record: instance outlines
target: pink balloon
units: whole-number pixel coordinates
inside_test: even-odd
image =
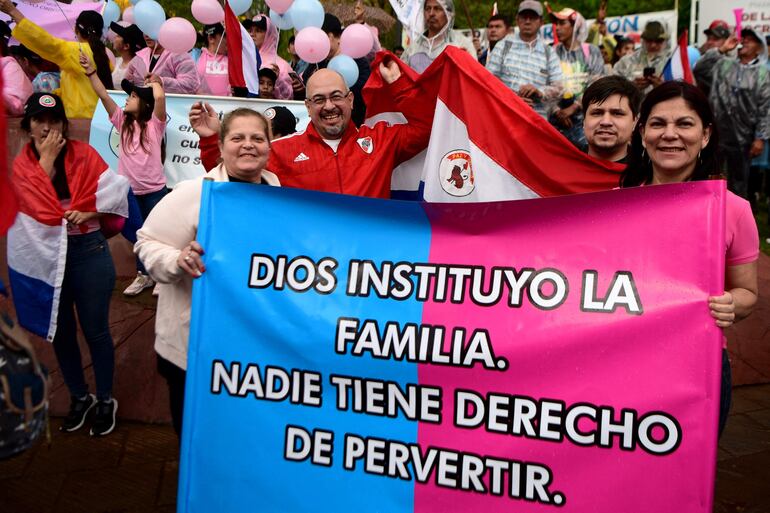
[[[306,27],[297,33],[295,40],[295,50],[300,58],[305,61],[312,64],[317,63],[323,60],[328,56],[330,49],[330,42],[328,36],[322,29],[315,27]]]
[[[224,20],[224,11],[221,5],[215,0],[193,0],[191,7],[192,15],[196,20],[205,25],[219,23]]]
[[[133,11],[133,6],[129,6],[123,11],[122,16],[122,20],[129,23],[130,24],[134,24],[135,22]]]
[[[274,11],[279,14],[284,14],[289,8],[292,4],[294,0],[266,0],[266,4]]]
[[[353,24],[346,27],[341,36],[340,43],[340,49],[343,55],[347,55],[355,59],[364,57],[372,50],[374,43],[373,37],[371,32],[364,24]]]
[[[166,49],[175,54],[183,54],[188,52],[195,46],[197,35],[194,27],[188,20],[178,17],[173,17],[166,20],[161,26],[158,35],[158,42]]]

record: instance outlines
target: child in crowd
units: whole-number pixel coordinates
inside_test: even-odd
[[[271,67],[264,67],[259,70],[259,97],[262,99],[274,99],[275,97],[274,92],[277,79],[277,74]]]
[[[167,194],[166,181],[163,168],[161,146],[165,131],[166,110],[165,105],[165,95],[160,79],[152,74],[145,87],[139,87],[124,79],[120,86],[129,95],[122,110],[109,95],[106,89],[96,75],[92,64],[85,55],[81,55],[81,64],[94,90],[101,100],[113,125],[120,132],[120,143],[118,173],[127,178],[135,195],[142,216],[146,220],[153,207]],[[140,260],[137,259],[137,277],[123,293],[129,296],[137,295],[147,288],[152,287],[155,283],[146,271]]]
[[[110,28],[115,35],[113,42],[113,48],[117,56],[112,74],[114,86],[120,84],[126,73],[130,64],[137,52],[138,52],[147,46],[141,31],[134,23],[125,27],[112,21]]]

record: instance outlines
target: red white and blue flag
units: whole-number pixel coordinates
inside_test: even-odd
[[[234,88],[245,88],[253,96],[258,96],[259,92],[258,65],[257,49],[249,34],[237,19],[228,2],[225,2],[225,33],[228,52],[228,73],[230,86]]]
[[[678,40],[677,45],[663,71],[663,77],[665,81],[676,80],[682,80],[690,84],[694,84],[694,80],[691,68],[688,52],[688,32],[686,29],[680,36]]]
[[[617,187],[623,165],[594,159],[576,148],[545,120],[465,51],[449,46],[420,76],[401,61],[394,58],[407,78],[417,82],[415,107],[435,111],[429,144],[425,151],[401,165],[394,171],[391,184],[392,196],[399,199],[420,199],[432,202],[481,202],[554,196],[611,189]],[[389,54],[381,53],[372,65],[373,72],[364,89],[369,124],[382,120],[397,123],[407,121],[384,91],[385,84],[378,71],[379,62]]]
[[[59,298],[65,270],[67,251],[67,227],[63,209],[49,177],[40,166],[28,144],[14,162],[13,182],[19,202],[19,211],[15,221],[8,232],[8,265],[10,282],[19,323],[28,330],[51,341],[56,333]],[[68,141],[64,165],[71,197],[70,209],[85,212],[97,212],[128,217],[128,180],[114,172],[88,144],[77,141]]]

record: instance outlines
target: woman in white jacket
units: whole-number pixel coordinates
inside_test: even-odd
[[[158,370],[168,383],[173,424],[177,434],[181,433],[182,415],[191,305],[192,280],[206,271],[202,257],[204,250],[196,240],[203,179],[280,186],[278,178],[272,173],[264,169],[268,158],[271,135],[269,122],[259,113],[250,109],[241,108],[228,113],[221,123],[219,145],[223,161],[203,177],[181,183],[156,206],[137,235],[135,251],[154,280],[161,284],[156,317],[156,332],[155,349],[158,355]]]

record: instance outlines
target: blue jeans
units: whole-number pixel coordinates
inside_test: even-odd
[[[58,326],[53,343],[55,352],[65,383],[73,397],[81,397],[88,393],[88,387],[85,381],[80,351],[77,340],[75,309],[90,352],[95,377],[97,398],[104,401],[111,399],[114,369],[114,349],[109,327],[109,308],[111,296],[115,283],[115,269],[107,243],[100,230],[87,234],[68,237],[66,265],[61,292],[58,314]]]
[[[135,198],[139,207],[143,220],[142,224],[147,218],[152,210],[169,191],[166,187],[164,187],[158,191],[142,195],[135,195]],[[148,274],[144,266],[137,256],[136,261],[137,271],[146,275]]]

